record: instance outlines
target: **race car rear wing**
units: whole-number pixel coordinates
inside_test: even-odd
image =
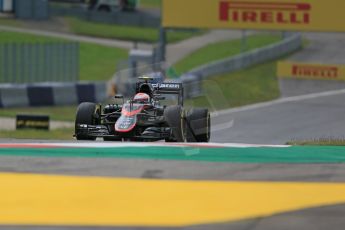
[[[155,84],[152,84],[152,86],[157,94],[177,94],[178,96],[178,103],[179,105],[183,105],[183,98],[184,100],[183,93],[183,84],[181,83],[159,83]]]
[[[152,84],[152,86],[155,90],[166,91],[174,92],[178,92],[183,90],[183,86],[182,83],[159,83],[155,84]]]

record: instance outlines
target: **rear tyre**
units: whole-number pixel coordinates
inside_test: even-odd
[[[78,132],[77,125],[79,124],[94,125],[98,124],[98,123],[95,117],[97,107],[95,103],[85,102],[79,105],[77,109],[75,124],[75,135],[77,140],[96,140],[96,137],[91,137],[86,134],[82,133],[82,134]]]
[[[174,137],[166,139],[166,142],[186,142],[186,138],[185,131],[186,131],[185,126],[185,121],[183,108],[180,106],[170,106],[165,109],[164,113],[164,117],[165,119],[172,131],[172,136]]]
[[[209,142],[210,138],[210,127],[211,129],[210,115],[207,109],[192,109],[190,110],[189,110],[186,117],[187,141],[188,142]]]

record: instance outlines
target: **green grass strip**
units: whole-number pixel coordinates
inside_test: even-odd
[[[203,81],[202,84],[204,95],[192,99],[186,100],[186,105],[192,107],[206,107],[213,111],[218,110],[235,107],[267,101],[275,99],[279,97],[279,86],[276,74],[276,60],[261,64],[239,71],[232,73],[228,73],[212,77]]]
[[[44,148],[41,149],[5,148],[0,149],[0,156],[20,156],[43,157],[55,157],[100,158],[136,158],[143,159],[166,160],[193,161],[218,162],[239,163],[345,163],[345,147],[305,147],[297,146],[286,148],[195,148],[187,147],[183,148],[177,147],[144,147],[138,148],[134,147],[118,148],[58,148],[54,149]]]
[[[231,40],[212,43],[201,48],[197,50],[183,59],[178,62],[174,66],[179,73],[183,73],[187,72],[192,69],[209,63],[215,61],[223,60],[223,59],[232,57],[242,53],[250,51],[270,45],[279,42],[282,38],[276,35],[262,34],[258,34],[256,35],[252,35],[247,38],[247,42],[244,51],[241,39],[231,39]]]

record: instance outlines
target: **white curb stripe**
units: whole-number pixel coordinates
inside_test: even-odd
[[[232,143],[226,143],[222,144],[216,143],[167,143],[161,142],[145,143],[129,142],[131,143],[119,142],[112,143],[94,142],[81,142],[79,143],[14,143],[16,144],[10,143],[1,143],[0,148],[14,148],[18,147],[22,148],[29,147],[27,148],[33,147],[42,148],[47,147],[55,148],[53,147],[70,148],[114,148],[137,147],[178,147],[182,148],[183,147],[206,148],[227,148],[231,147],[236,148],[250,148],[265,147],[280,148],[291,147],[287,145],[264,145]]]

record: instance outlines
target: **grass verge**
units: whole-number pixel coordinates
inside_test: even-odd
[[[186,101],[186,105],[189,107],[204,107],[208,108],[212,111],[230,108],[231,107],[235,107],[272,100],[278,98],[280,94],[279,89],[278,80],[276,76],[276,61],[272,61],[263,64],[257,65],[247,69],[233,73],[216,76],[202,82],[203,91],[206,96],[203,96],[192,99]]]
[[[130,26],[124,26],[113,24],[108,24],[92,22],[87,21],[72,17],[66,17],[65,19],[69,26],[72,32],[77,34],[98,37],[131,41],[154,43],[158,41],[159,36],[159,32],[158,28],[153,28]],[[173,30],[175,31],[167,31],[167,39],[169,43],[172,43],[187,39],[194,36],[199,35],[203,33],[201,30],[197,32],[193,31]]]
[[[34,139],[55,140],[69,140],[73,139],[74,128],[65,128],[63,129],[58,129],[49,131],[39,130],[35,130],[31,129],[25,130],[5,131],[1,131],[0,134],[0,138],[5,138],[26,139]]]
[[[21,27],[22,25],[23,24],[19,21],[11,18],[0,18],[0,25],[6,26]]]
[[[79,65],[80,69],[80,73],[79,80],[88,80],[97,81],[106,80],[110,79],[112,75],[116,72],[116,64],[121,60],[128,58],[128,52],[124,49],[109,47],[87,43],[80,43],[80,48],[79,52],[80,56],[80,60]],[[48,37],[32,35],[23,33],[8,32],[0,31],[0,43],[35,43],[58,42],[63,42],[67,40],[56,39]]]
[[[45,115],[49,115],[51,120],[64,121],[74,121],[76,113],[77,106],[53,106],[49,107],[34,107],[12,108],[1,108],[0,111],[0,117],[16,117],[17,114],[26,114]]]
[[[149,8],[160,8],[161,6],[162,0],[140,0],[140,7]]]
[[[286,143],[286,144],[290,145],[299,146],[345,146],[345,139],[341,138],[319,138],[321,139],[307,140],[293,140]]]
[[[219,42],[208,45],[196,51],[178,62],[174,66],[178,73],[182,73],[186,72],[196,67],[215,61],[223,59],[245,52],[269,45],[270,44],[278,42],[281,38],[281,37],[274,35],[257,34],[259,35],[253,35],[248,37],[244,51],[242,48],[241,39],[226,41]]]

